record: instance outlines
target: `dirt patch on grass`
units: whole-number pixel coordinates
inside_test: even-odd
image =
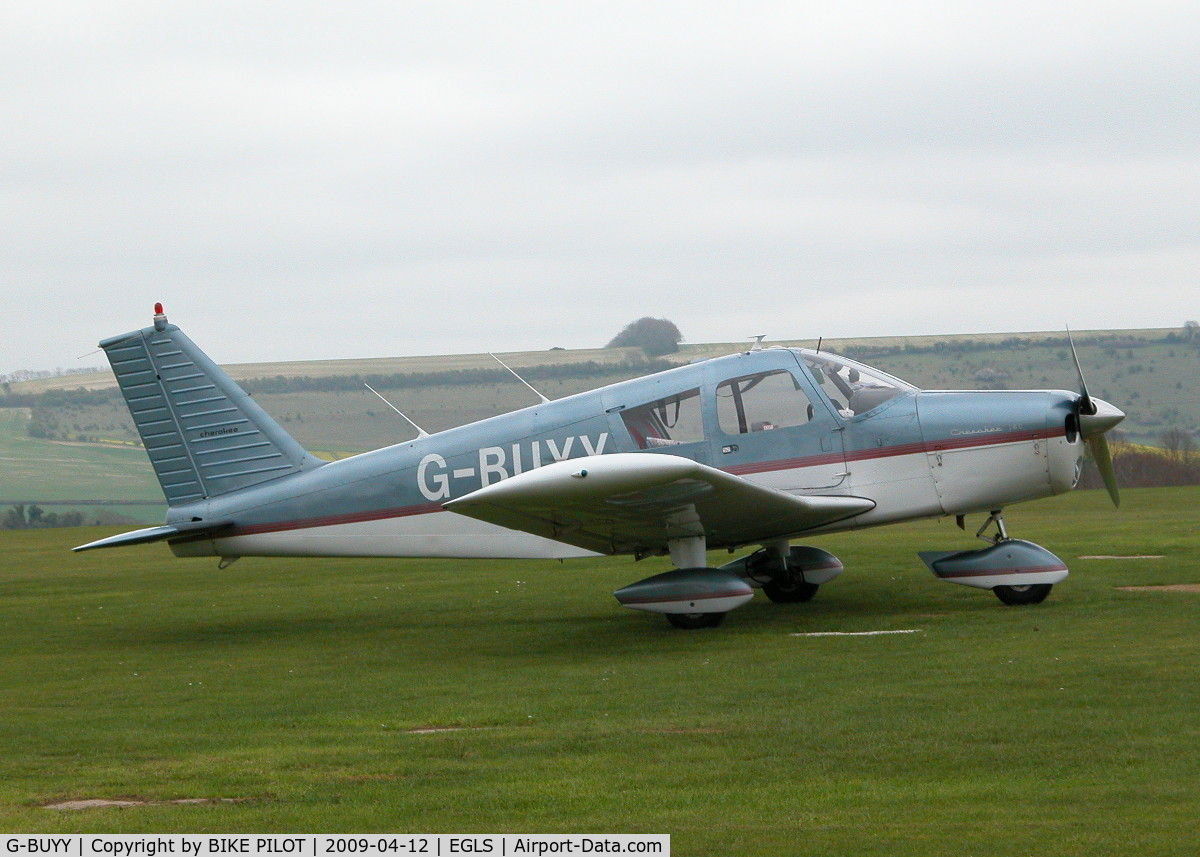
[[[79,799],[44,805],[44,808],[61,811],[76,811],[106,808],[126,808],[150,806],[239,803],[249,799],[243,798],[184,798],[168,800],[155,800],[131,798],[123,799]]]
[[[1196,583],[1190,583],[1186,584],[1145,585],[1141,586],[1127,586],[1115,587],[1119,590],[1124,591],[1167,592],[1179,592],[1200,593],[1200,584]]]
[[[452,726],[425,726],[406,730],[404,731],[408,734],[418,735],[467,731],[480,731],[488,727]]]

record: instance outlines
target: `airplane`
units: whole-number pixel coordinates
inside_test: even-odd
[[[613,593],[623,607],[664,615],[674,628],[714,628],[761,589],[773,603],[804,603],[844,569],[834,554],[792,541],[822,534],[941,516],[988,515],[976,535],[990,546],[967,552],[922,551],[921,558],[940,580],[992,591],[1006,605],[1038,604],[1069,571],[1047,548],[1008,535],[1002,512],[1006,506],[1072,490],[1088,446],[1115,506],[1120,500],[1105,434],[1126,416],[1117,407],[1089,395],[1073,344],[1079,391],[924,391],[892,375],[817,348],[763,347],[760,338],[746,351],[699,361],[446,430],[335,461],[322,461],[306,451],[156,306],[152,326],[101,341],[168,503],[165,524],[93,541],[74,551],[165,541],[177,557],[219,556],[221,568],[243,556],[336,557],[570,558],[603,555],[668,556],[675,569],[631,583]],[[748,552],[714,569],[706,557],[714,549]]]

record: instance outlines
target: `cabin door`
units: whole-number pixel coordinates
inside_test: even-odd
[[[848,475],[844,452],[841,426],[797,364],[720,378],[713,387],[715,428],[711,438],[714,466],[764,485],[786,491],[799,491],[834,488],[842,485]]]

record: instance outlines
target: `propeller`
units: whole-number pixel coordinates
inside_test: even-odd
[[[1110,449],[1105,433],[1123,420],[1125,416],[1124,412],[1105,401],[1092,398],[1088,392],[1085,379],[1072,337],[1068,328],[1068,338],[1072,356],[1077,373],[1080,394],[1077,406],[1077,415],[1080,432],[1088,445],[1110,498],[1116,507],[1120,507],[1120,495]]]

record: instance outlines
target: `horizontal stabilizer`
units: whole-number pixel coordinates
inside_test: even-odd
[[[120,534],[88,543],[71,549],[76,552],[100,548],[117,547],[148,543],[170,539],[179,536],[193,536],[214,533],[232,526],[232,521],[222,520],[218,521],[197,521],[146,528]]]

